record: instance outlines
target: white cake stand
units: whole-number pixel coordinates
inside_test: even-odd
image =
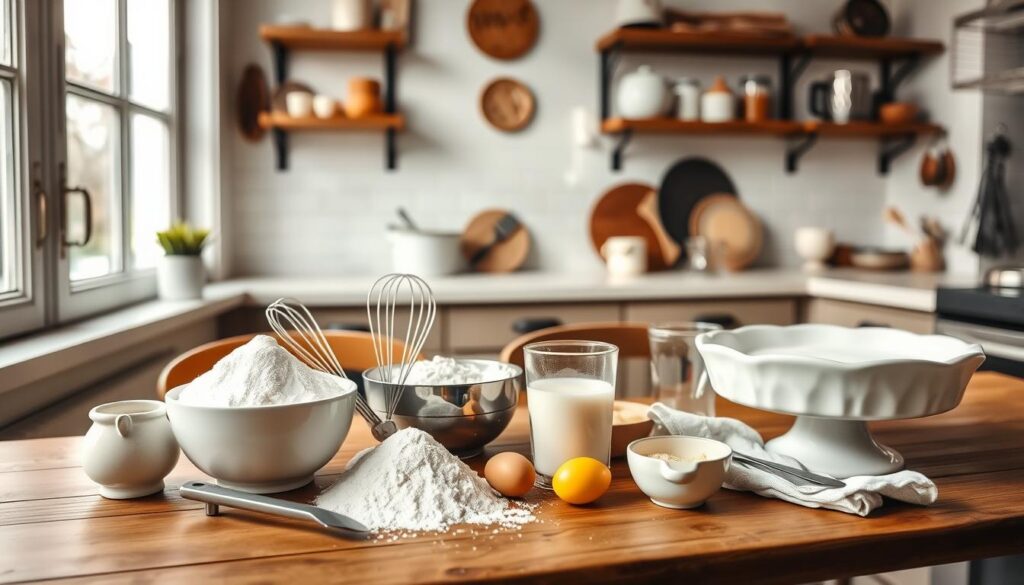
[[[903,468],[904,458],[895,450],[874,440],[867,425],[869,421],[911,419],[942,413],[958,406],[970,377],[985,359],[981,347],[948,336],[920,335],[888,328],[846,328],[827,325],[799,325],[790,327],[750,326],[730,331],[709,332],[698,337],[696,343],[706,365],[711,385],[719,395],[739,404],[763,410],[798,416],[794,426],[784,435],[766,443],[768,450],[793,457],[812,470],[841,478],[890,473]]]

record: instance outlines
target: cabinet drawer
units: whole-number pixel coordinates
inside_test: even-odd
[[[513,324],[519,319],[531,317],[551,317],[559,319],[565,324],[574,323],[619,321],[619,313],[618,306],[614,304],[532,304],[494,307],[455,307],[449,309],[446,327],[448,346],[452,352],[476,352],[497,351],[520,335],[513,330]]]
[[[935,315],[930,313],[829,299],[810,299],[807,306],[807,321],[811,323],[821,323],[852,327],[872,325],[897,328],[920,334],[929,334],[935,331]]]
[[[797,312],[795,299],[763,299],[759,300],[734,300],[712,301],[631,303],[626,306],[625,320],[649,323],[665,321],[693,321],[699,317],[712,315],[719,316],[730,316],[741,325],[764,324],[788,325],[796,322]]]

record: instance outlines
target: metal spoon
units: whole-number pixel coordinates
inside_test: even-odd
[[[222,505],[280,516],[304,520],[314,521],[321,526],[338,532],[346,536],[361,537],[370,533],[368,528],[351,518],[310,505],[297,503],[286,500],[248,493],[203,482],[191,481],[182,485],[179,491],[183,498],[204,502],[206,514],[211,517],[219,514],[219,506]]]
[[[846,487],[844,482],[797,468],[758,458],[734,451],[733,460],[746,466],[756,468],[781,478],[797,486],[806,485],[817,485],[835,488]]]

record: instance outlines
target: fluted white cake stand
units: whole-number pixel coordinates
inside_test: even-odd
[[[890,473],[903,468],[903,457],[897,451],[874,440],[867,425],[868,421],[910,419],[938,414],[957,407],[970,377],[986,358],[980,346],[946,336],[916,334],[889,328],[849,328],[814,324],[783,327],[760,325],[702,334],[696,341],[712,387],[718,394],[734,402],[753,408],[798,416],[789,432],[767,443],[767,450],[794,457],[812,470],[841,478]]]

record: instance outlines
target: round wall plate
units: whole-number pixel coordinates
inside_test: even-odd
[[[539,32],[540,21],[538,12],[530,0],[474,0],[467,14],[467,26],[469,34],[475,45],[484,53],[495,58],[505,60],[517,59],[529,51],[535,45]]]
[[[536,104],[534,96],[530,89],[521,82],[510,78],[499,78],[490,82],[484,89],[480,97],[480,108],[485,119],[494,127],[505,132],[516,132],[526,127],[532,119],[536,108]]]

